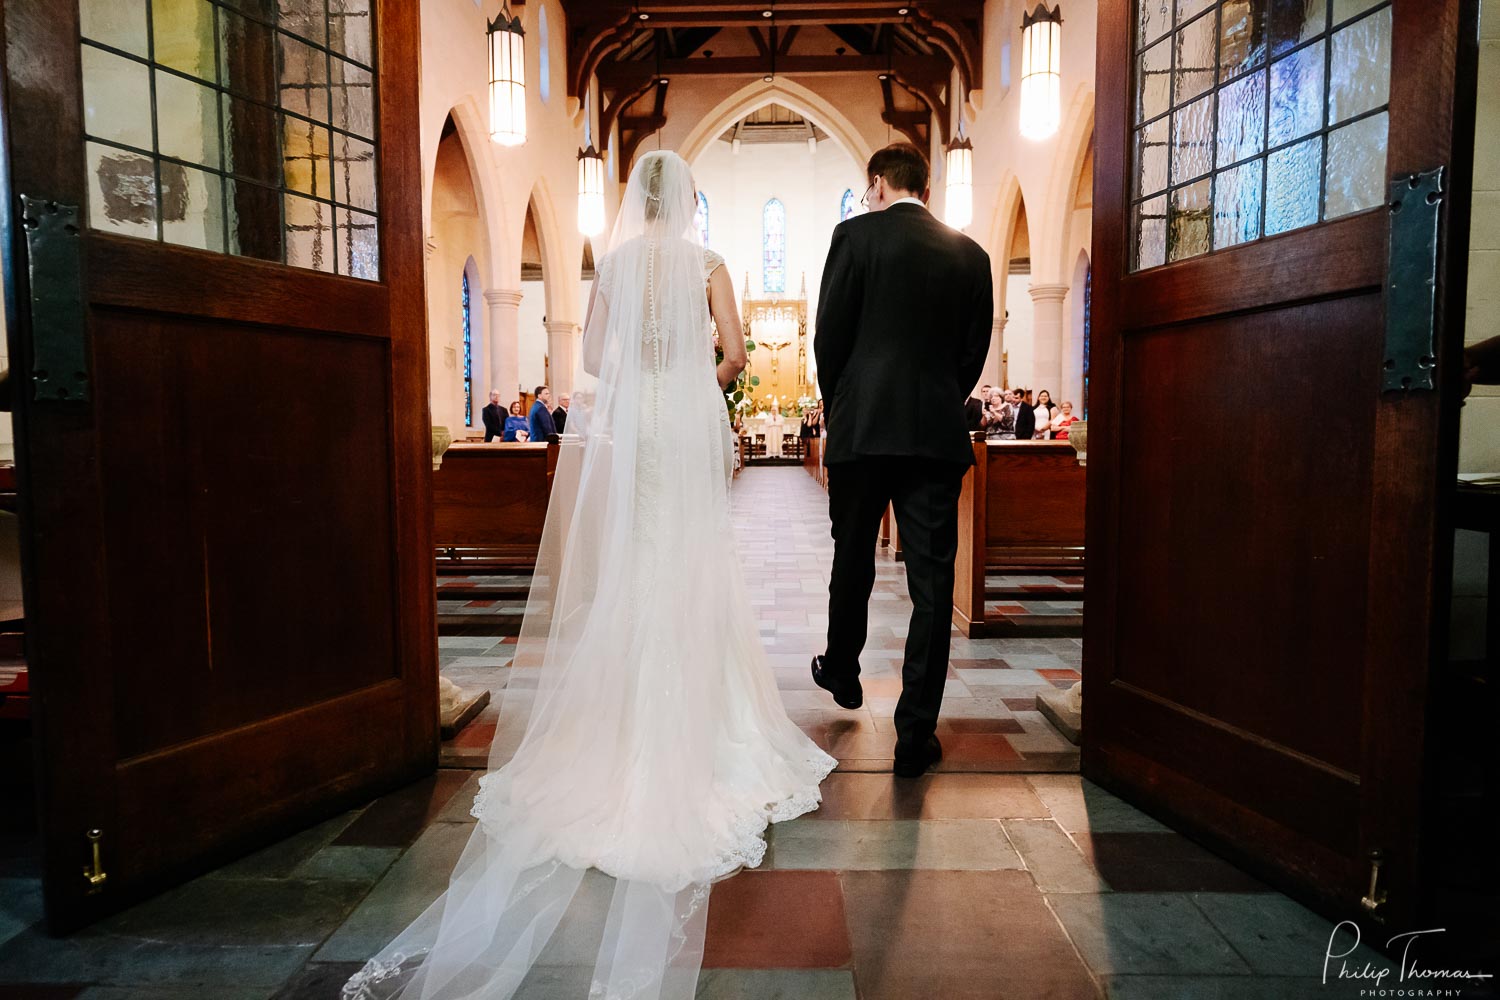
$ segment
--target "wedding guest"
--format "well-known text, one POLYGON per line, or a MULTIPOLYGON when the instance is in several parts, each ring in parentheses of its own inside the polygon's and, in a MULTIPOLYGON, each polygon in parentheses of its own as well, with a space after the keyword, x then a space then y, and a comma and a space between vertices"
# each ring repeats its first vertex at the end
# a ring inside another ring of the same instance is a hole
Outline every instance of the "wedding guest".
POLYGON ((570 394, 561 394, 558 398, 559 406, 553 411, 552 416, 556 431, 560 435, 564 433, 570 404, 570 394))
POLYGON ((1069 436, 1069 428, 1077 419, 1073 413, 1073 403, 1065 401, 1061 406, 1060 410, 1053 419, 1051 427, 1054 440, 1067 440, 1069 436))
POLYGON ((518 400, 510 404, 509 415, 505 421, 503 430, 502 441, 507 442, 516 442, 518 432, 527 430, 528 421, 522 411, 522 403, 518 400))
POLYGON ((1033 438, 1036 427, 1036 421, 1035 408, 1032 401, 1032 389, 1019 389, 1015 391, 1018 398, 1015 426, 1015 435, 1017 440, 1029 440, 1033 438))
POLYGON ((980 394, 977 398, 972 396, 967 399, 965 405, 965 416, 967 428, 971 433, 984 428, 993 387, 984 384, 980 389, 980 394))
POLYGON ((819 437, 821 433, 822 417, 822 408, 820 402, 804 413, 799 435, 802 439, 807 439, 819 437))
POLYGON ((489 395, 489 402, 482 410, 482 418, 485 431, 485 441, 489 442, 498 437, 503 437, 505 412, 500 403, 500 394, 498 390, 492 390, 489 395))
POLYGON ((992 395, 986 423, 986 440, 1012 440, 1016 439, 1015 426, 1017 411, 1014 394, 1008 390, 1003 393, 997 393, 992 395))
POLYGON ((557 435, 557 430, 552 417, 551 406, 551 393, 548 386, 538 385, 535 392, 535 400, 530 412, 528 424, 530 440, 537 442, 549 441, 557 435))
POLYGON ((1056 412, 1056 407, 1051 403, 1050 393, 1046 390, 1042 390, 1037 393, 1034 414, 1035 428, 1034 439, 1049 439, 1051 435, 1051 424, 1056 412))

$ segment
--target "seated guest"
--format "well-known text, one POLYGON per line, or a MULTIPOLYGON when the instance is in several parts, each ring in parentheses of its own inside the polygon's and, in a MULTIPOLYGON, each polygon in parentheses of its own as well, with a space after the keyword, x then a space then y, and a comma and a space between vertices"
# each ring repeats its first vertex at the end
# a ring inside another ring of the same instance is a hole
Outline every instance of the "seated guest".
POLYGON ((1047 390, 1042 390, 1037 393, 1034 414, 1035 430, 1033 439, 1049 439, 1051 435, 1051 424, 1056 412, 1056 407, 1051 403, 1050 394, 1047 390))
POLYGON ((498 437, 503 437, 504 431, 504 410, 500 403, 500 394, 498 390, 492 390, 489 395, 489 403, 482 410, 482 418, 485 430, 485 441, 489 442, 498 437))
POLYGON ((570 396, 567 394, 562 394, 558 397, 559 404, 552 414, 555 427, 556 433, 560 435, 565 433, 565 428, 570 402, 570 396))
POLYGON ((528 422, 522 411, 522 405, 519 400, 510 404, 510 414, 505 421, 502 438, 506 442, 514 442, 518 440, 516 432, 527 430, 528 422))
POLYGON ((1015 426, 1017 411, 1014 394, 1008 390, 1003 393, 994 393, 991 397, 991 404, 986 415, 985 431, 987 440, 1012 440, 1016 439, 1015 426))
POLYGON ((536 386, 535 399, 529 417, 530 440, 537 442, 549 441, 558 434, 551 413, 551 390, 545 385, 536 386))
POLYGON ((1073 415, 1073 404, 1065 401, 1051 423, 1051 429, 1055 440, 1067 440, 1069 436, 1068 428, 1078 419, 1073 415))
POLYGON ((1031 389, 1017 389, 1016 394, 1017 398, 1016 409, 1015 436, 1017 440, 1032 440, 1036 427, 1036 418, 1031 389))

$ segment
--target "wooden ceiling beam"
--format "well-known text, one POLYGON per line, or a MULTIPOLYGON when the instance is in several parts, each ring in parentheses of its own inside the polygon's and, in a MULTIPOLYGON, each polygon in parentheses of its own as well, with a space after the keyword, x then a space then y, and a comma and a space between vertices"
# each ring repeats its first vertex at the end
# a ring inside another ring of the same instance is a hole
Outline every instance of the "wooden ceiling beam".
MULTIPOLYGON (((783 56, 776 59, 774 68, 776 75, 811 76, 846 74, 878 74, 891 71, 901 80, 915 86, 940 89, 947 81, 949 64, 945 57, 900 55, 892 59, 882 55, 863 56, 846 55, 842 56, 783 56)), ((602 87, 611 90, 634 89, 646 81, 677 76, 762 76, 772 71, 772 64, 768 57, 746 56, 663 60, 659 69, 653 61, 645 60, 607 63, 599 67, 597 73, 602 87)))

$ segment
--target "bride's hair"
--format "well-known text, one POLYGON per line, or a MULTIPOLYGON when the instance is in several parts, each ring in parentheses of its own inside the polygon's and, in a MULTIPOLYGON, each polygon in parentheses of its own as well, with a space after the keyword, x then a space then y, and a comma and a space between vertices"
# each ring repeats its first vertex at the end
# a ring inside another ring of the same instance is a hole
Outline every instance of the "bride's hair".
POLYGON ((673 235, 680 235, 692 218, 696 207, 693 183, 689 166, 681 156, 671 150, 649 152, 643 155, 634 168, 627 189, 635 192, 640 199, 644 222, 650 227, 663 229, 673 235))

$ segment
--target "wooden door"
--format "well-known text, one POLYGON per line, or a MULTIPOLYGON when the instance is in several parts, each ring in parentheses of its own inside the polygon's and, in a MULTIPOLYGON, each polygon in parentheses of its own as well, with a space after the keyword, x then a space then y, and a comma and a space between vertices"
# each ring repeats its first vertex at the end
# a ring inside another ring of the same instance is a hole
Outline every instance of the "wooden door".
POLYGON ((1093 350, 1083 764, 1085 774, 1168 817, 1284 887, 1333 911, 1360 913, 1378 851, 1377 920, 1409 915, 1419 893, 1418 826, 1428 676, 1436 648, 1433 608, 1448 575, 1443 537, 1444 491, 1455 475, 1457 365, 1462 332, 1477 4, 1462 0, 1175 0, 1100 0, 1093 350), (1441 193, 1406 186, 1393 212, 1391 181, 1442 166, 1441 193), (1388 244, 1393 225, 1403 227, 1396 256, 1406 270, 1388 291, 1388 244))
POLYGON ((436 766, 435 604, 429 503, 430 466, 417 136, 418 5, 395 0, 4 0, 7 278, 27 609, 27 654, 34 676, 47 918, 61 932, 436 766))

